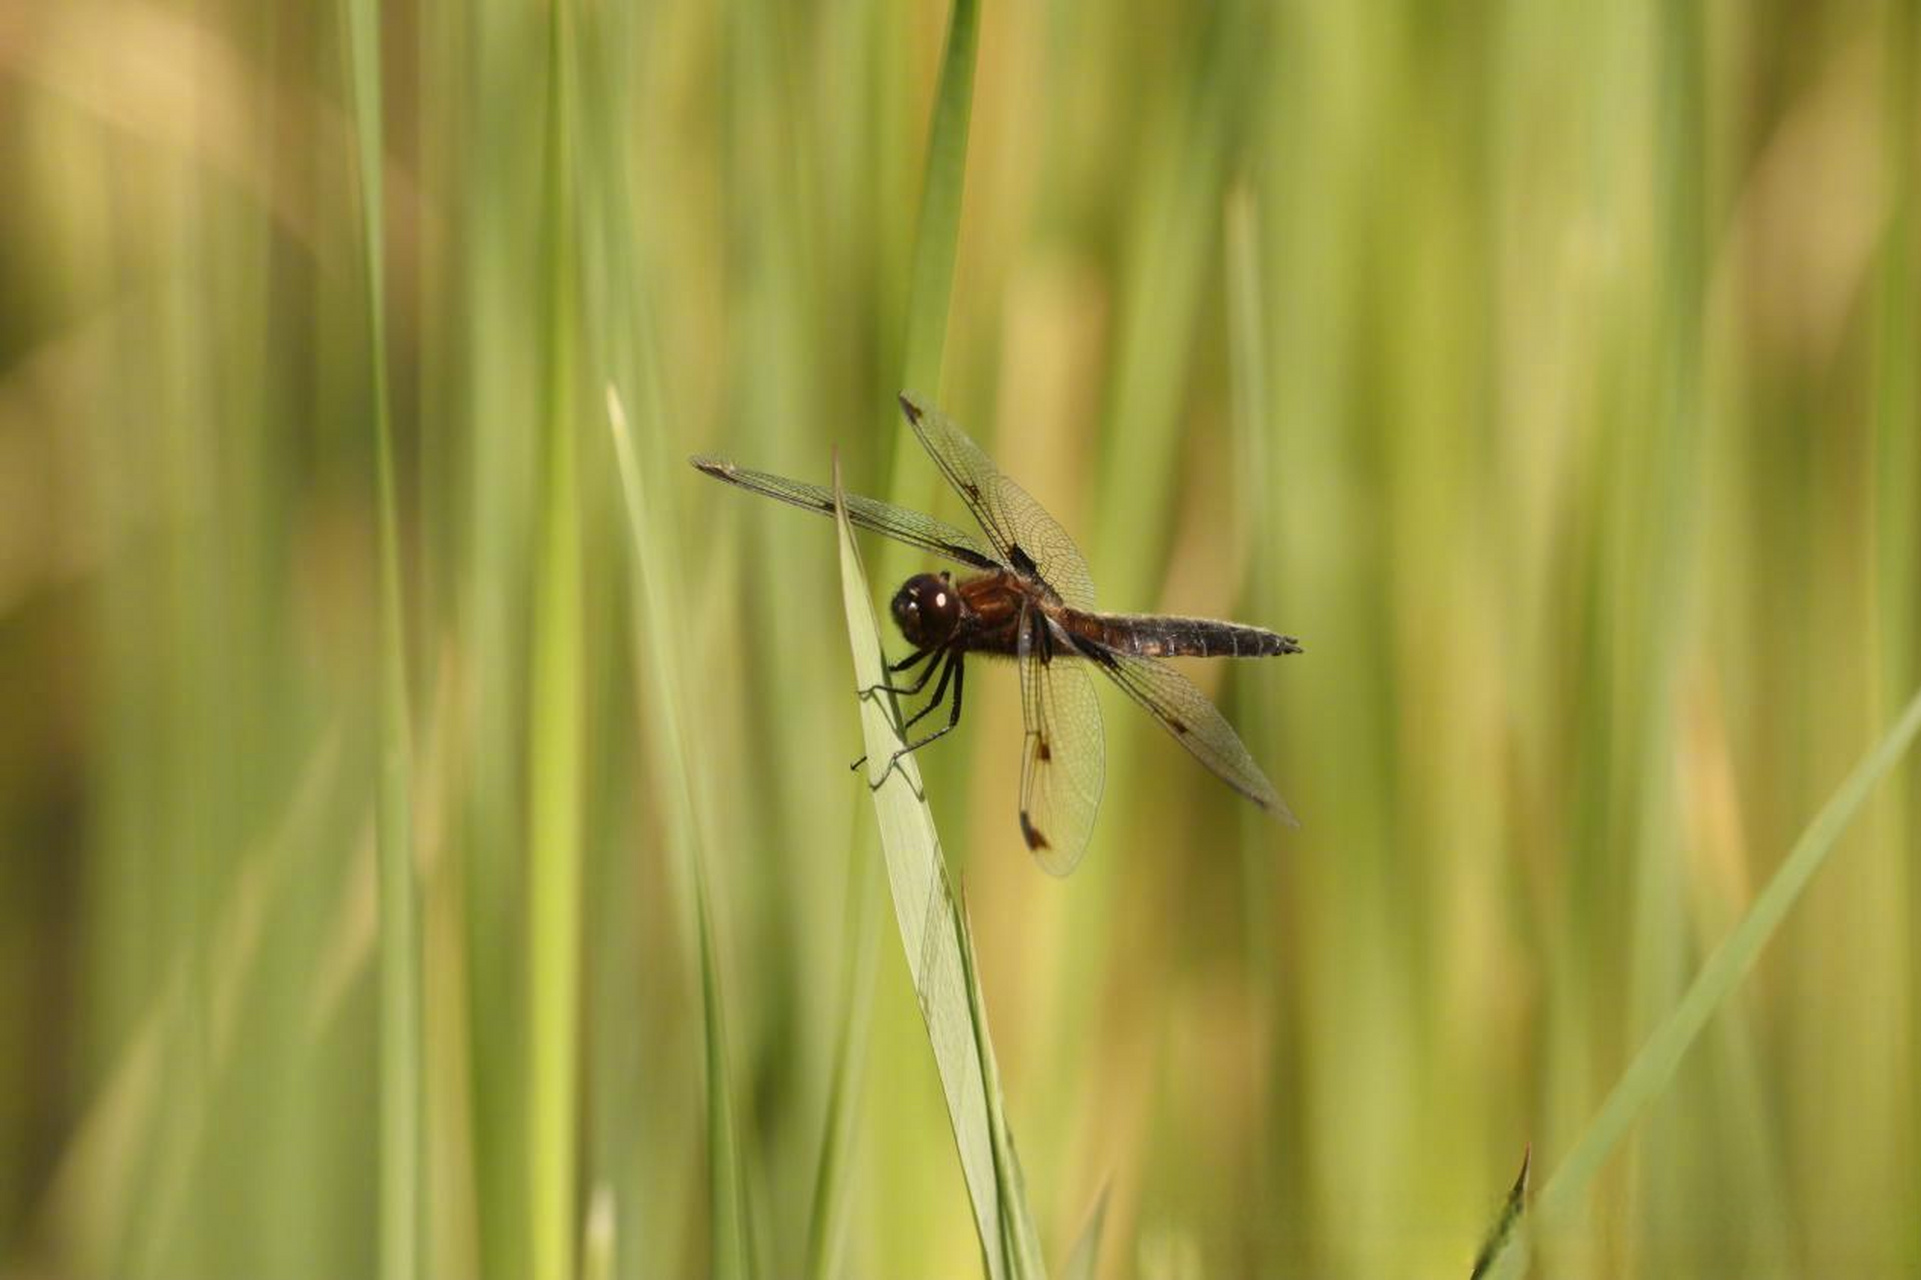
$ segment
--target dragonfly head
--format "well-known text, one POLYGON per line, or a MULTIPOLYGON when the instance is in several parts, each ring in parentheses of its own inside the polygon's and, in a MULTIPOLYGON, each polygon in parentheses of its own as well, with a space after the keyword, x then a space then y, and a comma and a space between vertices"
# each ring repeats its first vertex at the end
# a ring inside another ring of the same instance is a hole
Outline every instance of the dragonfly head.
POLYGON ((945 643, 958 624, 961 616, 961 602, 948 574, 919 574, 907 580, 892 599, 891 612, 904 638, 918 649, 937 647, 945 643))

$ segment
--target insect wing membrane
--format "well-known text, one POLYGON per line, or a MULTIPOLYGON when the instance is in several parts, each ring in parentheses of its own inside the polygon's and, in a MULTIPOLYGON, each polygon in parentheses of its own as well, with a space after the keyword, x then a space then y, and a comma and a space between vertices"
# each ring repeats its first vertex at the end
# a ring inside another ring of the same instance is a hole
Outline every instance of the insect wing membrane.
POLYGON ((903 410, 928 454, 971 511, 1004 563, 1025 572, 1034 571, 1071 607, 1082 610, 1093 609, 1094 593, 1089 568, 1068 533, 1022 488, 999 471, 985 453, 949 418, 912 394, 901 395, 903 410))
POLYGON ((1020 798, 1020 821, 1023 838, 1042 868, 1059 877, 1071 873, 1083 855, 1100 802, 1104 781, 1104 740, 1096 688, 1084 660, 1055 651, 1052 660, 1045 660, 1024 629, 1018 656, 1025 733, 1020 798))
POLYGON ((1158 660, 1103 648, 1089 661, 1102 667, 1127 694, 1145 708, 1178 742, 1232 788, 1288 825, 1299 824, 1232 728, 1205 694, 1175 668, 1158 660))
MULTIPOLYGON (((845 503, 849 519, 853 524, 977 569, 998 567, 995 555, 979 539, 930 516, 880 500, 847 493, 845 503)), ((832 492, 823 487, 769 473, 747 470, 720 459, 696 456, 691 462, 702 472, 746 490, 831 517, 835 506, 832 492)))

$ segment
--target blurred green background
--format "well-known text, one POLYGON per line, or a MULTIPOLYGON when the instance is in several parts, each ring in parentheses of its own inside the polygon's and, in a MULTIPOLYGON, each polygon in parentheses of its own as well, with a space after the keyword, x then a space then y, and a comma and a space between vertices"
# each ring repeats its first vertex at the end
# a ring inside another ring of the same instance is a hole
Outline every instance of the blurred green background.
MULTIPOLYGON (((417 875, 419 1146, 421 1275, 519 1277, 537 1265, 539 1182, 594 1275, 977 1275, 980 1260, 930 1052, 890 922, 854 923, 880 896, 830 525, 701 479, 690 451, 823 481, 836 445, 850 488, 933 504, 939 486, 896 416, 928 130, 949 11, 938 3, 581 4, 557 30, 541 4, 384 5, 382 118, 354 106, 343 12, 332 5, 8 1, 0 7, 0 1276, 335 1277, 376 1273, 381 1205, 376 770, 384 749, 376 414, 355 121, 377 123, 410 753, 403 781, 417 875), (627 526, 604 395, 624 404, 650 503, 638 545, 627 526), (746 1256, 722 1257, 710 1210, 723 1184, 741 1193, 746 1256), (662 671, 686 689, 683 732, 662 726, 662 671), (829 1118, 841 1044, 851 1045, 844 1116, 829 1118), (693 866, 713 924, 703 964, 693 866)), ((1014 821, 1019 715, 1011 669, 977 671, 965 724, 922 762, 968 903, 1010 1111, 1043 1241, 1056 1266, 1107 1186, 1104 1276, 1464 1276, 1526 1146, 1550 1169, 1816 809, 1921 679, 1921 437, 1917 433, 1917 6, 1887 3, 1054 3, 984 7, 939 401, 1077 535, 1108 608, 1230 615, 1301 636, 1304 657, 1196 668, 1304 823, 1266 824, 1120 699, 1108 699, 1109 791, 1087 862, 1063 883, 1025 858, 1014 821)), ((1905 763, 1849 835, 1542 1265, 1553 1275, 1909 1275, 1921 1270, 1921 942, 1915 766, 1905 763)), ((877 592, 915 565, 868 548, 877 592)))

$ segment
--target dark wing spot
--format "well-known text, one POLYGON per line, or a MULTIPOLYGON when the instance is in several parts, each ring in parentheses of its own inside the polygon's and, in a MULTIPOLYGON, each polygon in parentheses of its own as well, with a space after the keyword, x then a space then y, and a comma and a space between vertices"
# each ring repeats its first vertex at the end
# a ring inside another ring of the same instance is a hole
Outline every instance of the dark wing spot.
POLYGON ((1038 759, 1044 762, 1051 761, 1051 747, 1047 738, 1043 736, 1038 740, 1037 753, 1038 759))
POLYGON ((1170 730, 1177 734, 1186 735, 1189 731, 1188 726, 1183 722, 1171 716, 1165 716, 1164 721, 1170 730))
POLYGON ((1031 824, 1028 813, 1023 810, 1020 814, 1020 823, 1023 837, 1030 851, 1035 851, 1051 847, 1049 841, 1031 824))
POLYGON ((1032 576, 1038 576, 1039 571, 1038 566, 1024 548, 1016 544, 1009 549, 1009 558, 1015 568, 1025 574, 1032 576))
POLYGON ((911 423, 918 424, 921 418, 921 412, 908 398, 904 393, 897 397, 905 415, 911 423))
POLYGON ((973 500, 978 501, 981 496, 979 488, 976 484, 967 481, 963 481, 961 487, 968 497, 973 500))

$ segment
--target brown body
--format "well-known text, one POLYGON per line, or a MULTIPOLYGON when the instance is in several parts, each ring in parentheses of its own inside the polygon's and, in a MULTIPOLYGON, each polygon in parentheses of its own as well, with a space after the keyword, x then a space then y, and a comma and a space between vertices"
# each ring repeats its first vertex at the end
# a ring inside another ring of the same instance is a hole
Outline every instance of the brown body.
POLYGON ((1157 615, 1106 614, 1073 609, 1035 582, 1014 572, 999 570, 968 577, 952 585, 962 608, 946 643, 949 648, 1011 657, 1018 656, 1022 611, 1043 615, 1082 652, 1103 649, 1145 657, 1252 657, 1294 652, 1298 647, 1287 637, 1262 628, 1215 620, 1157 615))
POLYGON ((903 583, 891 601, 891 615, 914 651, 887 666, 888 680, 861 693, 916 696, 933 681, 927 703, 899 723, 904 739, 872 786, 880 786, 901 758, 935 741, 959 725, 968 654, 1014 658, 1019 669, 1023 732, 1019 825, 1024 843, 1047 871, 1067 875, 1084 851, 1104 785, 1104 751, 1095 670, 1144 709, 1192 755, 1237 792, 1283 822, 1294 821, 1283 800, 1207 696, 1163 657, 1254 657, 1301 652, 1295 639, 1258 627, 1209 619, 1095 612, 1092 577, 1067 533, 943 414, 903 393, 902 411, 927 453, 971 513, 984 538, 890 503, 702 457, 691 460, 697 468, 716 479, 825 516, 837 516, 963 567, 959 581, 952 572, 918 574, 903 583), (945 703, 946 723, 909 741, 904 733, 945 703))

